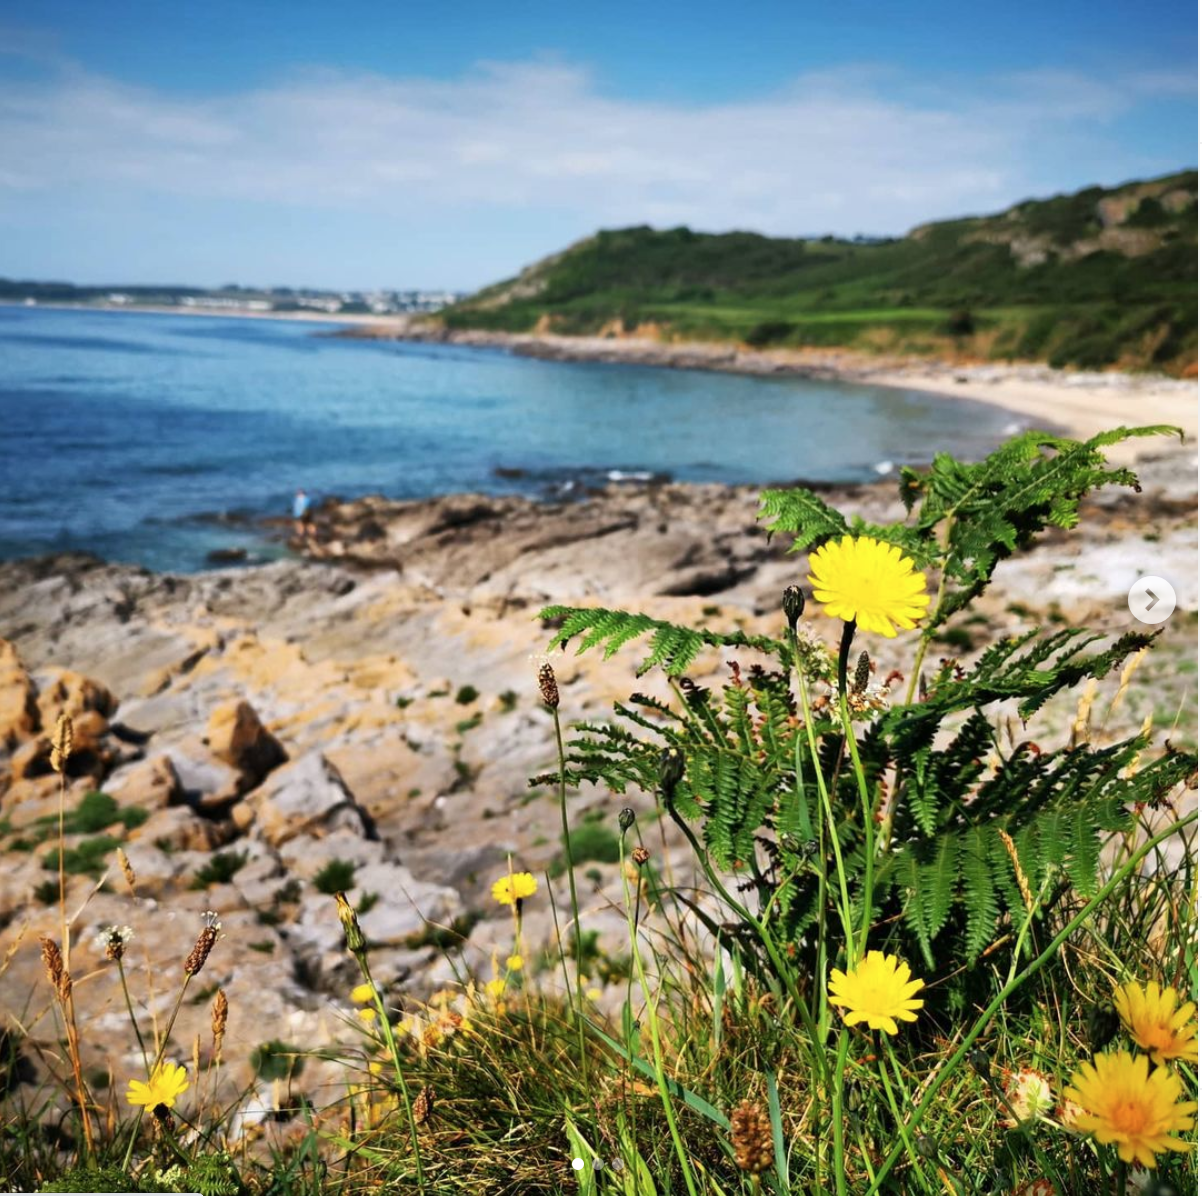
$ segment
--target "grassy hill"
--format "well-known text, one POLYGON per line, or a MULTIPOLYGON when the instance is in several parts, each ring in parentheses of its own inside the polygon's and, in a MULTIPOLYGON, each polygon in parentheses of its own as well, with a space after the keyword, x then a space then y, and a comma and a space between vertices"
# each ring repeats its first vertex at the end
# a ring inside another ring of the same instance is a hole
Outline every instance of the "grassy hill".
POLYGON ((958 355, 1005 360, 1035 360, 1086 368, 1114 366, 1191 374, 1197 363, 1197 171, 1018 204, 1002 214, 927 224, 896 240, 779 239, 741 232, 713 235, 682 228, 660 231, 644 226, 598 233, 447 309, 440 316, 448 327, 616 334, 641 329, 676 338, 733 340, 759 347, 839 346, 868 351, 958 355))

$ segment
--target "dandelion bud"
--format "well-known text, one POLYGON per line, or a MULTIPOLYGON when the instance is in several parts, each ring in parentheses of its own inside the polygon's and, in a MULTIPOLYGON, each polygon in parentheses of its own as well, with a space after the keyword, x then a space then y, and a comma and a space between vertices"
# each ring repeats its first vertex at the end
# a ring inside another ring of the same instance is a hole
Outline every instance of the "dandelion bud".
POLYGON ((64 774, 73 746, 73 725, 70 716, 61 711, 57 719, 52 740, 52 747, 50 760, 52 769, 59 774, 64 774))
POLYGON ((1119 1015, 1111 1003, 1094 1007, 1089 1016, 1087 1024, 1087 1035, 1092 1053, 1100 1052, 1112 1041, 1119 1031, 1120 1023, 1119 1015))
POLYGON ((738 1167, 749 1174, 758 1175, 766 1171, 772 1166, 773 1154, 771 1123, 762 1108, 754 1102, 744 1100, 731 1113, 732 1142, 738 1167))
POLYGON ((624 834, 634 825, 636 819, 634 811, 628 807, 621 810, 618 817, 618 823, 620 831, 624 834))
POLYGON ((184 965, 185 974, 190 977, 196 975, 203 967, 217 939, 222 924, 214 911, 206 911, 203 915, 204 925, 184 965))
POLYGON ((867 651, 862 651, 858 659, 853 681, 853 692, 858 694, 864 692, 867 688, 871 670, 871 662, 867 651))
POLYGON ((791 631, 795 632, 797 624, 804 611, 805 603, 804 595, 800 587, 795 585, 789 585, 782 593, 782 609, 791 631))
POLYGON ((676 747, 667 747, 660 753, 660 781, 661 793, 665 801, 670 801, 676 786, 682 778, 684 773, 684 756, 676 747))
POLYGON ((359 924, 356 912, 346 898, 345 893, 339 892, 334 895, 337 903, 339 918, 344 930, 347 950, 357 957, 365 955, 366 951, 366 942, 359 924))
POLYGON ((223 989, 219 988, 214 997, 211 1008, 211 1022, 215 1054, 220 1054, 228 1018, 228 999, 223 989))
POLYGON ((560 699, 559 691, 554 671, 550 663, 543 663, 540 667, 537 674, 538 686, 544 703, 553 710, 558 707, 560 699))
POLYGON ((969 1062, 973 1069, 984 1079, 989 1080, 992 1073, 991 1066, 991 1062, 987 1054, 983 1050, 975 1049, 969 1055, 969 1062))
POLYGON ((630 854, 633 861, 637 866, 641 867, 646 864, 650 857, 650 853, 647 849, 640 845, 635 847, 630 854))
POLYGON ((435 1102, 435 1089, 430 1085, 425 1085, 418 1093, 413 1102, 413 1115, 415 1124, 420 1125, 425 1123, 433 1114, 435 1102))

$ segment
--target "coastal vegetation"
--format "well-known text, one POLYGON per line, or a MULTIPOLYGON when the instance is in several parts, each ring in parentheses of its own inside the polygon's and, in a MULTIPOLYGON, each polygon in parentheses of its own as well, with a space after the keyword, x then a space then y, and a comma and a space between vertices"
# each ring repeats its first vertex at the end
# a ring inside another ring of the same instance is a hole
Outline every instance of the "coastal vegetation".
POLYGON ((999 214, 929 223, 900 238, 771 238, 748 232, 705 234, 684 227, 658 231, 646 226, 603 231, 526 268, 518 277, 486 288, 433 317, 447 328, 619 336, 638 332, 673 339, 736 341, 754 348, 829 349, 1011 361, 1042 361, 1058 367, 1134 369, 1191 375, 1197 362, 1197 171, 1188 171, 1158 179, 1022 202, 999 214))
MULTIPOLYGON (((40 941, 45 980, 3 1031, 0 1166, 19 1189, 291 1194, 327 1192, 705 1194, 1023 1193, 1032 1196, 1194 1190, 1197 1033, 1196 812, 1183 798, 1197 783, 1197 756, 1135 713, 1133 734, 1105 735, 1158 631, 1107 636, 1069 623, 981 641, 961 657, 938 658, 946 632, 971 620, 1005 561, 1042 538, 1072 533, 1086 497, 1103 486, 1138 488, 1136 473, 1106 461, 1111 444, 1173 430, 1143 427, 1077 441, 1027 432, 975 465, 943 455, 899 479, 905 518, 871 523, 800 487, 763 493, 761 525, 810 560, 784 592, 772 634, 659 619, 637 611, 558 605, 539 611, 549 655, 530 672, 556 765, 530 785, 553 796, 561 829, 555 868, 537 875, 518 857, 488 879, 489 902, 505 914, 486 977, 465 968, 460 933, 439 935, 453 981, 421 1001, 377 975, 368 916, 403 900, 396 891, 351 903, 352 863, 332 857, 318 874, 322 915, 353 970, 341 1046, 312 1047, 262 1023, 255 1078, 287 1094, 309 1064, 339 1062, 345 1083, 322 1102, 297 1099, 300 1133, 282 1146, 251 1132, 246 1093, 222 1095, 231 1002, 211 978, 236 935, 210 912, 136 979, 126 957, 139 925, 108 926, 84 968, 67 899, 65 833, 115 826, 111 801, 68 809, 66 776, 81 741, 63 714, 51 734, 49 765, 58 776, 57 930, 40 941), (605 657, 625 679, 611 718, 561 722, 561 684, 575 651, 605 657), (76 990, 100 978, 116 984, 129 1019, 102 1032, 125 1042, 126 1072, 99 1071, 76 1015, 76 990), (626 930, 623 950, 604 952, 582 918, 590 866, 616 857, 623 884, 612 914, 626 930), (203 1042, 172 1040, 180 1007, 200 1001, 212 1012, 203 1042), (33 1095, 22 1079, 39 1023, 56 1027, 33 1095), (558 936, 546 951, 529 938, 532 914, 549 905, 558 936), (691 847, 691 874, 673 876, 663 844, 678 834, 691 847), (904 676, 878 670, 883 643, 906 646, 904 676), (581 792, 608 793, 602 817, 574 815, 581 792), (148 1018, 142 984, 172 997, 163 1017, 148 1018), (1104 712, 1098 686, 1118 679, 1104 712), (622 997, 606 1009, 600 982, 622 997), (655 798, 639 817, 635 793, 655 798)), ((115 875, 135 923, 167 912, 136 901, 141 881, 122 853, 115 875)), ((228 852, 213 859, 226 878, 252 865, 228 852)), ((262 933, 293 913, 275 908, 262 933)))

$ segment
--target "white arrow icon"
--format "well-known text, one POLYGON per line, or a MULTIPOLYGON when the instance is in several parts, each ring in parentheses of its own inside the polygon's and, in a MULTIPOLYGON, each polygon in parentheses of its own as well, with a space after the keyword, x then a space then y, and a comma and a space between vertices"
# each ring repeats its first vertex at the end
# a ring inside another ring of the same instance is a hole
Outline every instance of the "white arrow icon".
POLYGON ((1129 609, 1135 618, 1144 623, 1152 625, 1162 623, 1168 619, 1176 608, 1176 598, 1174 587, 1166 580, 1153 574, 1139 578, 1129 591, 1128 598, 1129 609))

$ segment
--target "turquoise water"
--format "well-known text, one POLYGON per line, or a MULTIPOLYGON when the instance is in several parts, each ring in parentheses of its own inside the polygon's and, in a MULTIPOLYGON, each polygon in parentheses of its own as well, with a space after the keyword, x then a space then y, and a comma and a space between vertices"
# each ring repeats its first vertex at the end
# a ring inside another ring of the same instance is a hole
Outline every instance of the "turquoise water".
POLYGON ((0 307, 0 560, 76 548, 160 570, 199 570, 210 550, 243 547, 253 560, 279 553, 255 525, 265 515, 286 515, 298 485, 321 497, 380 493, 399 498, 465 491, 518 492, 547 497, 576 493, 611 474, 660 474, 683 480, 766 483, 799 480, 853 481, 875 478, 883 462, 927 461, 935 447, 974 456, 995 445, 1014 418, 1001 410, 895 389, 614 365, 541 362, 493 350, 333 339, 324 326, 298 322, 0 307))

